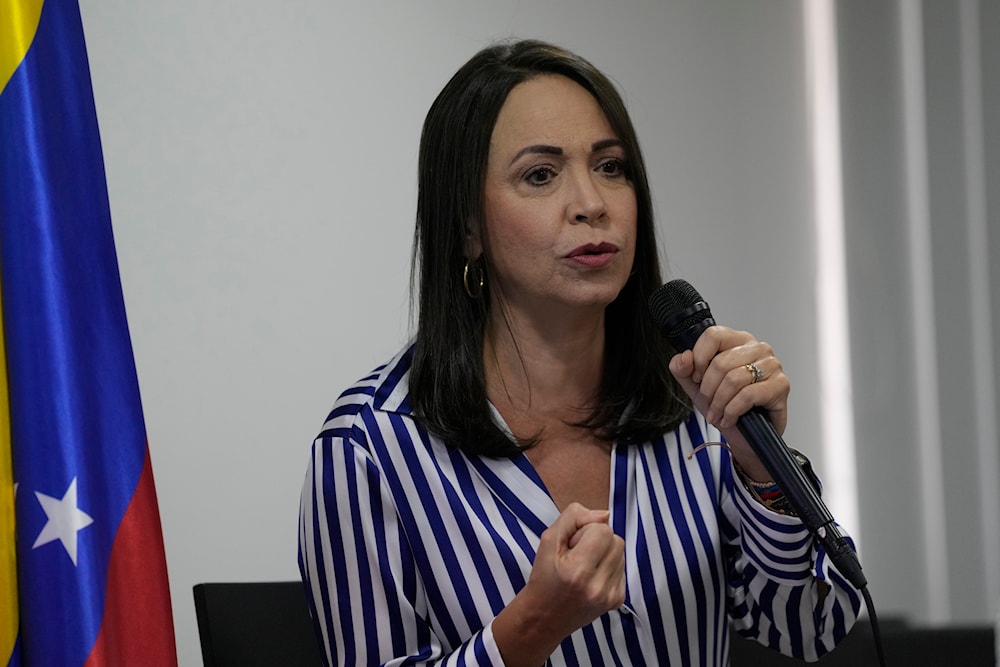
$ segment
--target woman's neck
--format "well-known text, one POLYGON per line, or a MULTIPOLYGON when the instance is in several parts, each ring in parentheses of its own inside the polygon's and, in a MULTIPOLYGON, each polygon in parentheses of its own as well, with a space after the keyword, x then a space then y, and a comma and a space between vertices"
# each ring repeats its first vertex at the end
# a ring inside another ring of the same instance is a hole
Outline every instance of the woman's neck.
POLYGON ((586 417, 599 393, 604 357, 604 322, 602 313, 599 317, 570 323, 549 321, 542 326, 512 317, 493 316, 488 324, 484 344, 484 370, 489 398, 506 418, 508 411, 544 421, 551 418, 575 423, 586 417))

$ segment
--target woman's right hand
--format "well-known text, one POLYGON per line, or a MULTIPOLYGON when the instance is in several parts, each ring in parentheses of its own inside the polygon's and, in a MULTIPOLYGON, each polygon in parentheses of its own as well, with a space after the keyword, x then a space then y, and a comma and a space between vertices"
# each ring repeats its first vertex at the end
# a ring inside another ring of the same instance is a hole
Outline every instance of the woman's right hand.
POLYGON ((625 602, 624 542, 608 524, 609 512, 605 510, 590 510, 572 502, 542 535, 528 583, 493 622, 493 633, 506 665, 541 665, 568 635, 625 602))

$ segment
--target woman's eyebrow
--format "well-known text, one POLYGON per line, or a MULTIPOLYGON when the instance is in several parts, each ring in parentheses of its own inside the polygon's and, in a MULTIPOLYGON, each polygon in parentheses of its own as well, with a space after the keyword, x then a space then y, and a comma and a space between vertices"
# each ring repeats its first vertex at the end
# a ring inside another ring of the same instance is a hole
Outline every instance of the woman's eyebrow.
POLYGON ((510 162, 511 165, 526 154, 539 154, 562 155, 563 151, 560 147, 539 144, 526 147, 517 152, 510 162))
POLYGON ((620 139, 614 138, 594 142, 591 147, 593 152, 599 151, 611 147, 616 147, 625 145, 620 139))
MULTIPOLYGON (((563 155, 563 150, 559 147, 541 144, 537 144, 528 146, 517 152, 510 162, 511 165, 526 154, 538 154, 563 155)), ((595 152, 611 147, 623 146, 623 142, 615 137, 594 142, 591 146, 591 150, 595 152)))

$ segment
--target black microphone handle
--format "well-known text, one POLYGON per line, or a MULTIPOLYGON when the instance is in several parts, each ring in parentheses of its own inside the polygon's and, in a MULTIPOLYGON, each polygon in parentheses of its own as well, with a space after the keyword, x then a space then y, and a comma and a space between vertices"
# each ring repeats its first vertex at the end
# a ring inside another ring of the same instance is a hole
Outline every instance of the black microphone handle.
POLYGON ((832 516, 812 484, 807 478, 762 408, 756 407, 738 418, 737 427, 773 478, 806 528, 820 541, 839 572, 859 590, 868 585, 857 556, 849 543, 840 532, 832 516))

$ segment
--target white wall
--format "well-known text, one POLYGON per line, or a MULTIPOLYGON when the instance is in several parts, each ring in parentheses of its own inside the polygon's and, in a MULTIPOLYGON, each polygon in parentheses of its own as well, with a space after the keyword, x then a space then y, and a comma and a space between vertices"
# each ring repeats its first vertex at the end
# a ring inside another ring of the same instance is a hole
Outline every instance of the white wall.
POLYGON ((872 549, 863 555, 875 593, 912 617, 933 623, 981 623, 1000 616, 1000 514, 997 415, 1000 411, 997 389, 1000 328, 993 317, 1000 302, 1000 265, 996 264, 1000 211, 997 199, 1000 151, 997 139, 1000 24, 997 3, 984 0, 869 2, 865 0, 838 1, 841 36, 841 71, 845 197, 858 458, 859 497, 864 516, 859 534, 872 549))
MULTIPOLYGON (((394 352, 409 337, 408 282, 419 128, 432 98, 461 63, 492 39, 513 35, 548 39, 579 52, 611 75, 623 88, 646 153, 669 276, 688 278, 710 302, 718 319, 773 343, 793 380, 793 415, 786 440, 818 458, 813 245, 801 7, 783 0, 675 0, 668 2, 377 2, 369 3, 240 1, 147 3, 107 0, 82 6, 104 148, 113 220, 159 498, 182 666, 201 664, 191 589, 196 582, 295 579, 297 501, 309 445, 338 392, 394 352)), ((867 549, 892 555, 894 546, 879 542, 876 529, 868 531, 867 549)), ((877 595, 880 613, 911 602, 877 595)))

